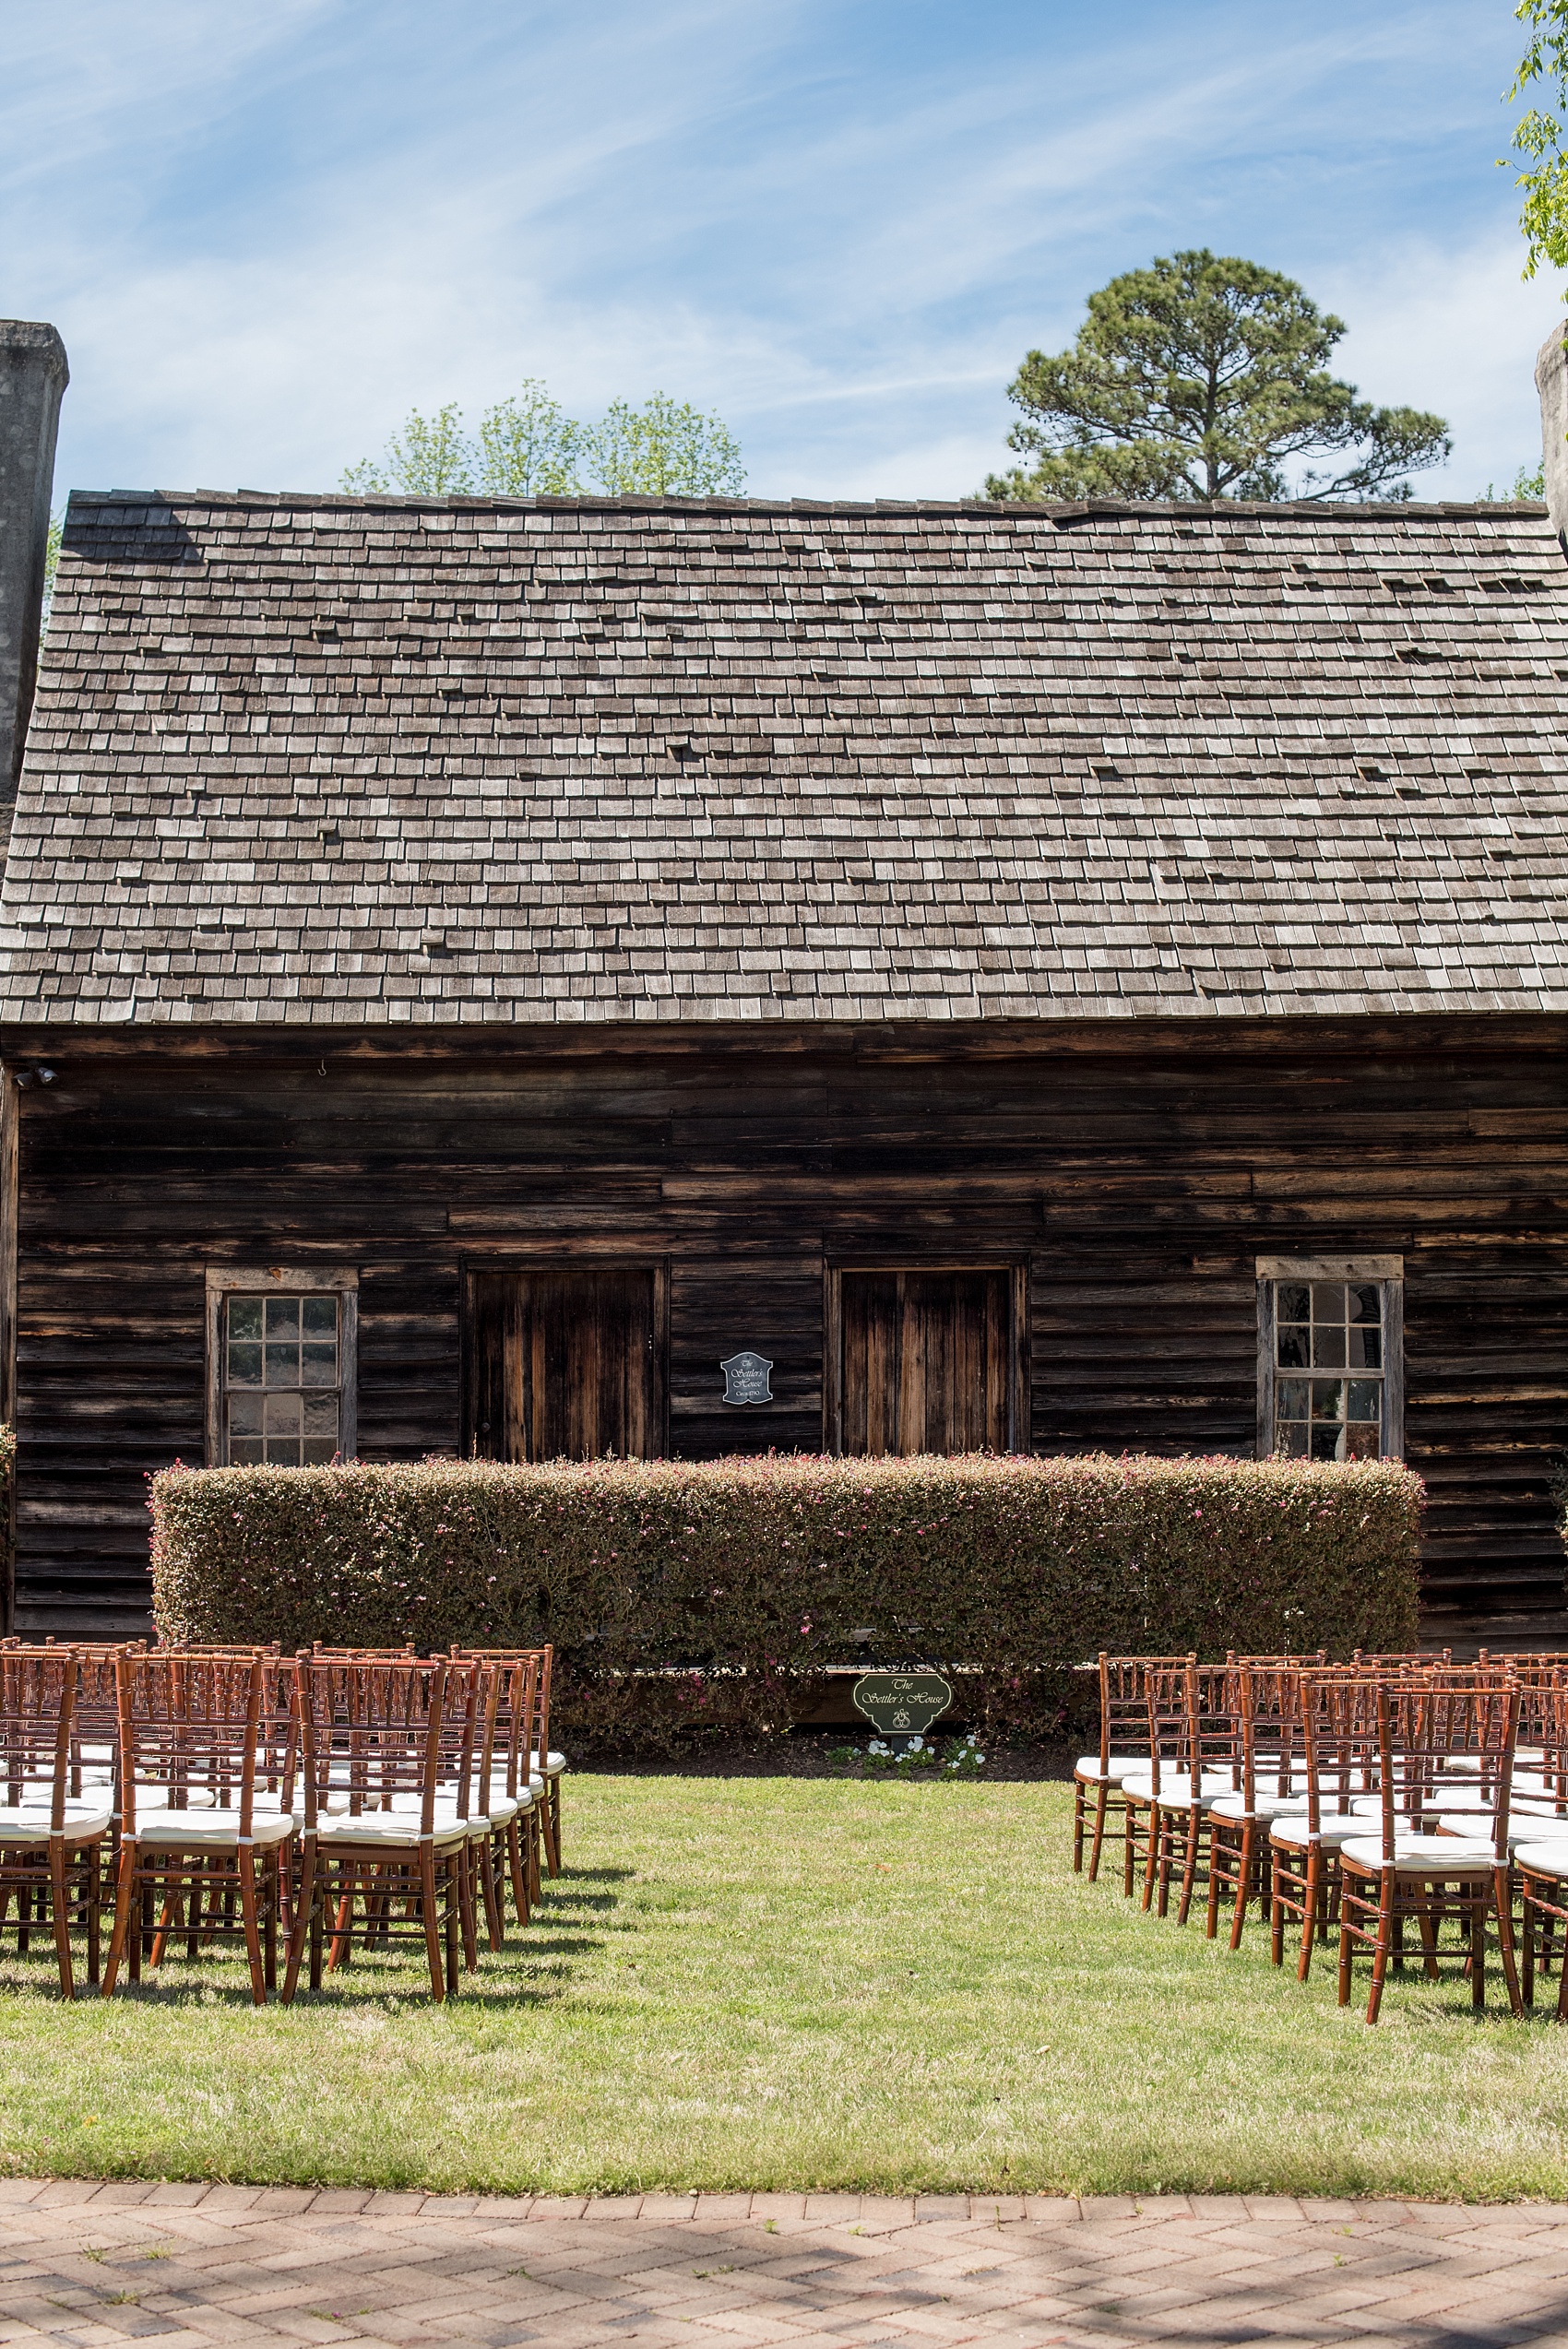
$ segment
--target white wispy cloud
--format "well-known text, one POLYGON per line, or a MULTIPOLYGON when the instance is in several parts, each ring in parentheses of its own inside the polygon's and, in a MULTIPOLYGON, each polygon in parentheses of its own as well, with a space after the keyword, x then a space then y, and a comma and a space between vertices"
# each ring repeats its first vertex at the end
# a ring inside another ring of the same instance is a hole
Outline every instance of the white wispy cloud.
POLYGON ((412 0, 274 0, 267 11, 227 11, 211 0, 72 0, 29 17, 0 104, 0 203, 9 269, 3 306, 59 323, 73 356, 61 469, 95 484, 317 486, 379 445, 407 408, 456 397, 472 410, 535 374, 579 413, 659 386, 718 408, 742 430, 755 487, 826 493, 965 494, 1000 457, 1010 416, 1004 389, 1026 347, 1066 342, 1092 285, 1158 251, 1204 241, 1289 269, 1353 323, 1344 362, 1370 395, 1442 409, 1461 443, 1449 480, 1467 493, 1531 452, 1530 359, 1552 296, 1520 291, 1501 174, 1487 175, 1511 36, 1457 0, 1379 13, 1324 0, 1307 31, 1255 0, 1197 0, 1181 15, 1146 0, 1099 28, 1065 0, 1005 1, 969 18, 956 63, 944 13, 893 1, 742 0, 476 0, 436 21, 412 0))

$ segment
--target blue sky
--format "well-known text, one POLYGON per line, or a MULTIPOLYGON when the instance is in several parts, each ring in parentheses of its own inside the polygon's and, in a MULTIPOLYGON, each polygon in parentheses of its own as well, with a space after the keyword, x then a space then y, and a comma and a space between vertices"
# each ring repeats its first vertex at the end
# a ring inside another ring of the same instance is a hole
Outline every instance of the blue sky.
POLYGON ((229 0, 10 0, 0 123, 0 313, 54 321, 72 357, 58 486, 320 488, 380 445, 409 407, 457 398, 471 413, 535 374, 579 415, 659 387, 721 412, 741 439, 754 491, 814 495, 967 495, 1004 456, 1007 382, 1027 348, 1065 346, 1092 288, 1158 254, 1203 243, 1289 272, 1350 325, 1337 363, 1371 397, 1439 409, 1455 427, 1455 459, 1417 492, 1467 497, 1539 452, 1532 356, 1562 301, 1555 281, 1524 285, 1501 94, 1520 45, 1508 0, 1316 0, 1309 10, 1261 0, 287 0, 237 7, 229 0))

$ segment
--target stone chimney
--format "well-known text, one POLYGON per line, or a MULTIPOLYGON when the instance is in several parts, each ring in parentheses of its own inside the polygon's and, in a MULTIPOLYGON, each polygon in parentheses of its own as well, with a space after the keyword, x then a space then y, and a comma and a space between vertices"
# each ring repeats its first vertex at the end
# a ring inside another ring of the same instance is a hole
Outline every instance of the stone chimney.
POLYGON ((1546 493, 1550 521, 1564 552, 1568 555, 1568 350, 1565 347, 1568 326, 1567 318, 1556 324, 1538 352, 1535 372, 1540 401, 1546 493))
POLYGON ((16 796, 36 679, 58 415, 68 375, 65 350, 54 327, 46 324, 0 319, 0 809, 8 810, 16 796))

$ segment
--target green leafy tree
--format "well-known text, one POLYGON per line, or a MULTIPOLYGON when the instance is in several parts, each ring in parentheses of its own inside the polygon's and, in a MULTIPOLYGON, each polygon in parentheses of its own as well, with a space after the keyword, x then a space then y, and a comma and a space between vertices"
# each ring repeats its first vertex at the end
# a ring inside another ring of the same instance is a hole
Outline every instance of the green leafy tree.
POLYGON ((1071 350, 1055 357, 1030 351, 1008 392, 1025 416, 1009 435, 1009 446, 1034 461, 987 480, 988 496, 1037 501, 1093 496, 1205 502, 1224 498, 1408 499, 1408 474, 1443 461, 1452 446, 1443 418, 1408 408, 1381 409, 1360 399, 1354 386, 1330 376, 1324 364, 1346 330, 1342 321, 1318 310, 1297 282, 1251 263, 1202 250, 1183 252, 1119 277, 1088 299, 1088 315, 1071 350), (1331 459, 1290 488, 1288 459, 1331 459))
POLYGON ((483 414, 478 434, 475 470, 481 494, 501 496, 571 494, 579 489, 578 468, 585 438, 582 426, 569 419, 539 379, 526 379, 517 395, 497 404, 483 414))
POLYGON ((365 460, 343 472, 341 486, 355 494, 398 493, 413 496, 468 494, 473 492, 474 451, 461 426, 461 409, 450 402, 430 419, 412 409, 400 432, 387 443, 383 461, 365 460))
POLYGON ((598 424, 586 426, 566 416, 541 381, 529 378, 517 394, 484 411, 476 436, 464 433, 460 408, 449 403, 429 418, 413 409, 379 460, 367 459, 344 470, 340 486, 353 494, 523 496, 580 493, 710 495, 738 493, 745 480, 740 448, 719 418, 656 392, 640 409, 616 399, 598 424))
POLYGON ((673 494, 694 496, 737 494, 745 484, 740 448, 718 416, 705 413, 657 392, 639 409, 619 399, 612 403, 600 422, 585 435, 585 454, 591 473, 605 494, 673 494))
MULTIPOLYGON (((1546 496, 1544 456, 1533 471, 1523 464, 1518 468, 1512 488, 1506 494, 1515 501, 1540 500, 1546 496)), ((1494 485, 1490 482, 1478 502, 1494 502, 1496 497, 1494 485)))
POLYGON ((1526 193, 1519 222, 1527 245, 1524 279, 1534 279, 1541 262, 1568 270, 1568 160, 1562 149, 1563 121, 1568 113, 1568 0, 1520 0, 1514 13, 1529 30, 1530 38, 1515 79, 1503 101, 1514 103, 1538 90, 1545 105, 1532 104, 1515 125, 1512 136, 1515 163, 1522 165, 1515 184, 1526 193))

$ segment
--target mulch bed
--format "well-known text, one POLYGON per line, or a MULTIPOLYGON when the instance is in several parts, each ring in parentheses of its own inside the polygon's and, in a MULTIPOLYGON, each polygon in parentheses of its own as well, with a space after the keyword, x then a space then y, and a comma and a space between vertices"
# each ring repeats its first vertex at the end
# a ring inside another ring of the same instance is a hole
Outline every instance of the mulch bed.
MULTIPOLYGON (((684 1756, 647 1758, 602 1756, 574 1762, 572 1767, 605 1774, 713 1777, 888 1778, 932 1784, 950 1774, 943 1770, 869 1770, 864 1762, 833 1759, 849 1747, 864 1748, 870 1730, 814 1729, 796 1731, 786 1738, 719 1745, 684 1756)), ((1070 1781, 1079 1748, 1066 1742, 1038 1745, 986 1745, 984 1763, 976 1775, 986 1781, 1070 1781)), ((935 1740, 945 1750, 947 1741, 938 1730, 935 1740)))

